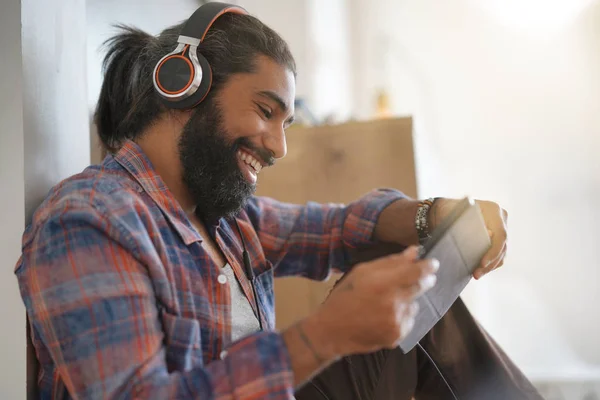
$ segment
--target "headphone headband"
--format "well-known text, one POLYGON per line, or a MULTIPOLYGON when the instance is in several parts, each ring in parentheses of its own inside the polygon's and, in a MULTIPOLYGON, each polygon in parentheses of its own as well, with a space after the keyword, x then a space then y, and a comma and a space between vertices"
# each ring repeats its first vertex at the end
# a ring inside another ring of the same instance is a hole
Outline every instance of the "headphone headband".
POLYGON ((209 91, 212 83, 212 71, 208 62, 197 49, 204 39, 208 31, 216 20, 225 13, 248 14, 246 10, 241 7, 229 4, 217 2, 210 2, 202 5, 191 15, 182 28, 176 48, 158 61, 153 73, 153 84, 164 105, 170 108, 182 109, 195 107, 205 98, 209 91))
POLYGON ((180 34, 180 37, 189 38, 198 40, 197 45, 203 41, 206 34, 215 21, 222 15, 226 13, 248 14, 246 10, 241 7, 229 4, 217 2, 211 2, 203 5, 196 10, 190 17, 184 25, 180 34))

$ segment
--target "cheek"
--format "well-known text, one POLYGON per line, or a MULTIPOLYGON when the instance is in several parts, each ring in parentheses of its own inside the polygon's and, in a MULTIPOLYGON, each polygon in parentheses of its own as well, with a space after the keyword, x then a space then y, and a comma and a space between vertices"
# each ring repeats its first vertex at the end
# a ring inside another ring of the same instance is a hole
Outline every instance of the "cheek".
POLYGON ((267 128, 267 122, 262 119, 255 111, 245 113, 241 113, 236 116, 231 118, 231 120, 226 122, 227 131, 237 137, 250 137, 262 135, 267 128))

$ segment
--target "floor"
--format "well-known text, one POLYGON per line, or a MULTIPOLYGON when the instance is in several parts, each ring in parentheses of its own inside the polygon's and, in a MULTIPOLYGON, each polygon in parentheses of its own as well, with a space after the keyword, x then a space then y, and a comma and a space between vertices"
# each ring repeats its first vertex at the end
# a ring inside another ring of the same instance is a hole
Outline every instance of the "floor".
POLYGON ((600 382, 538 382, 536 385, 545 400, 600 400, 600 382))

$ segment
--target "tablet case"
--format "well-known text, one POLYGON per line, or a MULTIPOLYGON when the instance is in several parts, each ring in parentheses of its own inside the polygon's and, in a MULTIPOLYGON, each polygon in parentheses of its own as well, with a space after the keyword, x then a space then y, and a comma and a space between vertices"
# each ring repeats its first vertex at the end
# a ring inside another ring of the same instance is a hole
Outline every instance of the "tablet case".
MULTIPOLYGON (((473 272, 479 264, 484 254, 489 250, 491 243, 483 217, 479 208, 471 199, 465 198, 458 203, 445 219, 434 231, 431 238, 424 246, 423 257, 439 259, 440 264, 436 285, 422 296, 417 299, 419 310, 413 329, 404 340, 400 343, 400 347, 405 354, 409 352, 442 317, 457 299, 470 280, 473 272)), ((384 243, 364 249, 358 249, 352 256, 352 265, 394 252, 403 251, 403 247, 399 245, 384 243)))

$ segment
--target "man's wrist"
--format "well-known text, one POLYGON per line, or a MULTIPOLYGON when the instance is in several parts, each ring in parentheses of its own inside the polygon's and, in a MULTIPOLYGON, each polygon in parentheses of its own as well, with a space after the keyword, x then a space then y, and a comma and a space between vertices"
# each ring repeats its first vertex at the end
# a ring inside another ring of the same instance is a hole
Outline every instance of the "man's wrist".
POLYGON ((294 383, 296 387, 300 386, 323 369, 339 358, 337 351, 336 337, 333 336, 318 318, 317 314, 315 314, 303 319, 282 332, 282 337, 287 348, 294 376, 294 383))
POLYGON ((317 311, 317 313, 310 315, 298 324, 297 328, 303 341, 314 356, 319 362, 329 363, 336 360, 341 357, 341 352, 337 345, 337 341, 334 334, 328 331, 328 328, 326 323, 320 319, 320 315, 317 311))
POLYGON ((373 236, 375 240, 385 242, 399 243, 407 246, 417 244, 423 244, 456 203, 459 200, 443 198, 432 198, 425 213, 419 210, 425 202, 411 199, 401 199, 392 203, 382 211, 376 224, 373 236), (419 228, 426 228, 422 230, 419 228))
POLYGON ((431 233, 439 225, 444 218, 457 202, 458 201, 454 199, 442 198, 436 198, 432 205, 429 211, 428 218, 428 222, 431 233))

